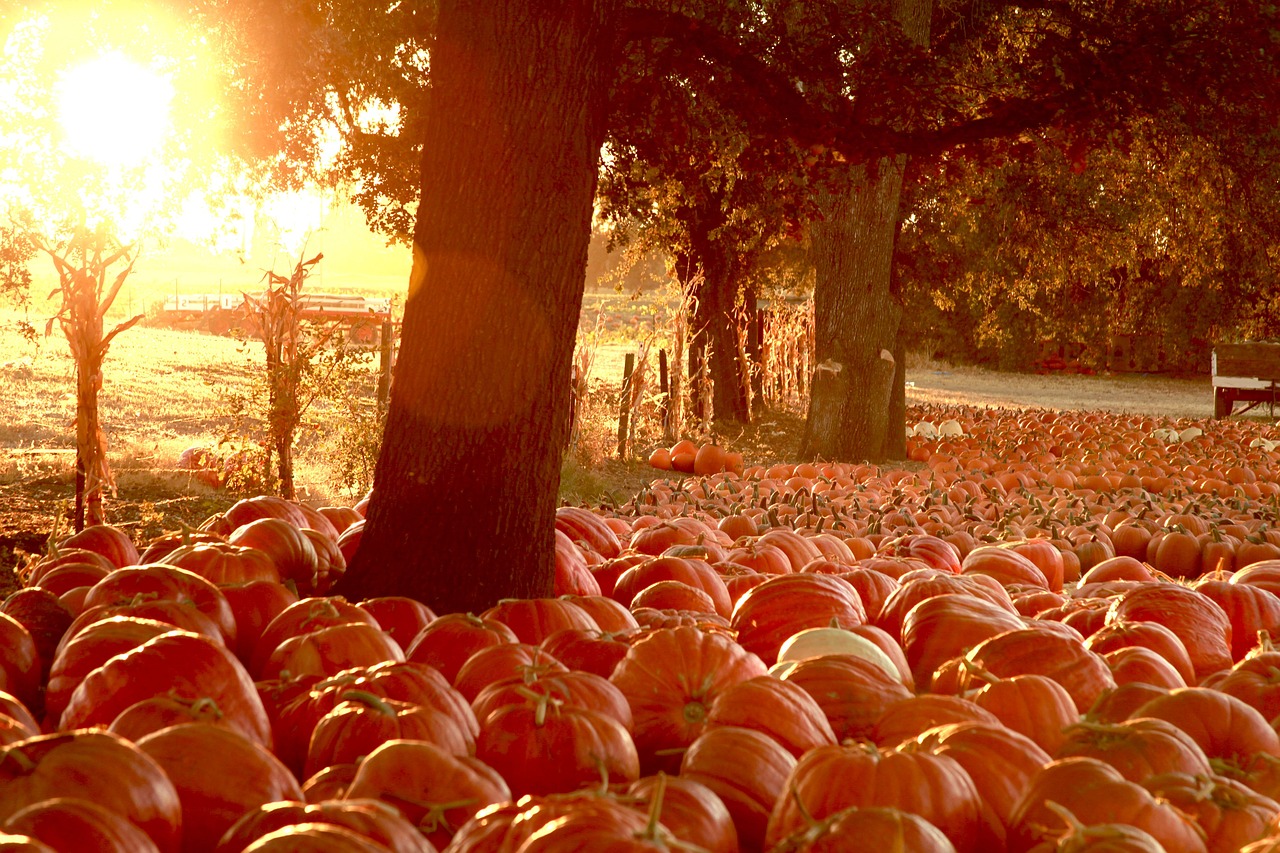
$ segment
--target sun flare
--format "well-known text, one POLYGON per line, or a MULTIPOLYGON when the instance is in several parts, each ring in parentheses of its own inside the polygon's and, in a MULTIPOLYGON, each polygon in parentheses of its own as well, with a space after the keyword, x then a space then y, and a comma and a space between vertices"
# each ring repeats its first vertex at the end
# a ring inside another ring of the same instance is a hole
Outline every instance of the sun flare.
POLYGON ((131 167, 140 164, 159 147, 170 130, 170 107, 174 92, 172 84, 164 77, 120 53, 107 53, 69 70, 63 75, 58 88, 58 113, 68 151, 111 167, 131 167))

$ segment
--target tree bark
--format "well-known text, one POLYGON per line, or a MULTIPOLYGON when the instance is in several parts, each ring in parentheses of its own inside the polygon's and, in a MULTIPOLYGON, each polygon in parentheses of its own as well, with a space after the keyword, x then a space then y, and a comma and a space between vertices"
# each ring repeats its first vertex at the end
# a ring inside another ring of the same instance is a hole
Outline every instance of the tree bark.
MULTIPOLYGON (((690 328, 690 375, 697 377, 705 359, 712 387, 712 413, 714 421, 748 423, 751 419, 749 388, 739 351, 738 330, 740 319, 735 310, 738 296, 738 277, 742 269, 735 256, 738 247, 726 245, 713 235, 725 222, 720 200, 713 196, 705 204, 692 206, 686 210, 685 223, 690 239, 689 251, 677 267, 690 272, 690 279, 683 282, 686 287, 693 286, 695 296, 690 328)), ((694 394, 695 411, 699 411, 699 397, 694 394)))
MULTIPOLYGON (((892 262, 905 155, 854 168, 848 193, 828 200, 824 219, 813 227, 812 250, 816 275, 814 296, 816 365, 810 391, 810 402, 801 456, 831 460, 877 460, 905 457, 905 373, 902 363, 904 348, 898 337, 902 309, 891 287, 892 262)), ((932 0, 893 0, 893 13, 909 37, 927 43, 932 0)))
POLYGON ((584 283, 607 86, 605 26, 612 0, 448 0, 440 5, 422 168, 422 191, 415 229, 414 261, 384 439, 361 546, 334 592, 354 598, 397 593, 419 599, 438 612, 479 611, 504 598, 549 596, 553 589, 554 510, 569 407, 571 360, 584 283))
POLYGON ((813 376, 802 456, 834 460, 883 460, 889 425, 889 409, 896 363, 893 357, 901 311, 890 291, 890 272, 901 182, 900 163, 883 161, 873 171, 859 166, 850 194, 830 204, 825 220, 815 225, 812 249, 816 274, 814 299, 816 368, 813 376))
POLYGON ((695 347, 700 345, 705 357, 712 386, 712 410, 714 421, 748 423, 752 417, 739 357, 737 329, 739 320, 735 314, 736 286, 727 264, 715 261, 703 261, 703 275, 692 325, 695 347))

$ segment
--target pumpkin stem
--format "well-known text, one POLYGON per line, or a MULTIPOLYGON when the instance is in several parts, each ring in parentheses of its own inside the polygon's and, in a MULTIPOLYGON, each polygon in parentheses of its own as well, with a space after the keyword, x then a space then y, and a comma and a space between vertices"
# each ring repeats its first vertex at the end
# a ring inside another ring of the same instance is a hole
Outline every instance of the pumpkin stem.
POLYGON ((46 552, 49 557, 58 557, 59 551, 57 542, 60 528, 65 515, 65 508, 64 504, 60 502, 57 506, 55 515, 46 544, 46 552))
POLYGON ((349 701, 367 706, 388 717, 396 717, 396 710, 385 699, 371 692, 362 690, 347 690, 339 695, 339 702, 349 701))
POLYGON ((649 804, 648 820, 644 830, 636 838, 647 840, 656 840, 660 838, 660 818, 664 802, 665 793, 667 785, 667 774, 660 771, 657 775, 657 780, 649 804))

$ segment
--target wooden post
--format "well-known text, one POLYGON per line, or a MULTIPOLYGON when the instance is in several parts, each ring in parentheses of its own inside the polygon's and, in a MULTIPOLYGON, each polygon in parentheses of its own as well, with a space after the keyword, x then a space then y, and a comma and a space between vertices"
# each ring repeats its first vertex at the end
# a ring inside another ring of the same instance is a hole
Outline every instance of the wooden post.
POLYGON ((83 461, 79 453, 77 453, 76 462, 74 517, 73 521, 75 533, 83 530, 85 525, 85 470, 83 461))
POLYGON ((710 357, 709 348, 704 348, 699 366, 697 383, 698 393, 697 411, 701 424, 701 428, 705 431, 709 430, 711 421, 712 395, 711 381, 709 375, 709 365, 710 357))
POLYGON ((630 387, 632 374, 634 369, 635 353, 627 353, 625 357, 623 381, 620 397, 618 434, 618 459, 625 459, 627 454, 627 439, 629 432, 630 387))
POLYGON ((659 417, 665 439, 671 434, 670 409, 669 403, 670 395, 667 354, 665 349, 659 349, 659 382, 660 394, 658 406, 659 410, 659 417))
POLYGON ((763 362, 764 336, 764 310, 757 299, 748 314, 748 362, 753 368, 751 374, 751 385, 753 402, 762 404, 764 397, 764 366, 763 362))
POLYGON ((394 329, 391 319, 385 319, 382 325, 380 349, 379 376, 377 386, 377 404, 380 412, 385 412, 389 404, 389 397, 391 381, 394 329))

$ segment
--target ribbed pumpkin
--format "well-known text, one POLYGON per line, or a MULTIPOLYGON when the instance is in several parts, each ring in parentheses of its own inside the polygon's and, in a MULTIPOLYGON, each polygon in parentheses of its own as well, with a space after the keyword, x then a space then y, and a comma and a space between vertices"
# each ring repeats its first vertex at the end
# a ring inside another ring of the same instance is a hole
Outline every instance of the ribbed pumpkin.
POLYGON ((843 746, 818 747, 803 756, 792 771, 770 817, 765 839, 766 849, 810 824, 850 807, 890 807, 916 814, 938 827, 952 842, 957 851, 988 851, 996 841, 995 832, 984 816, 984 804, 967 772, 952 758, 925 752, 884 751, 866 743, 843 746))
POLYGON ((750 590, 734 606, 731 623, 742 646, 770 664, 776 662, 779 649, 787 639, 802 629, 832 625, 848 629, 866 622, 866 613, 858 594, 851 584, 837 576, 808 573, 798 573, 778 576, 750 590))

